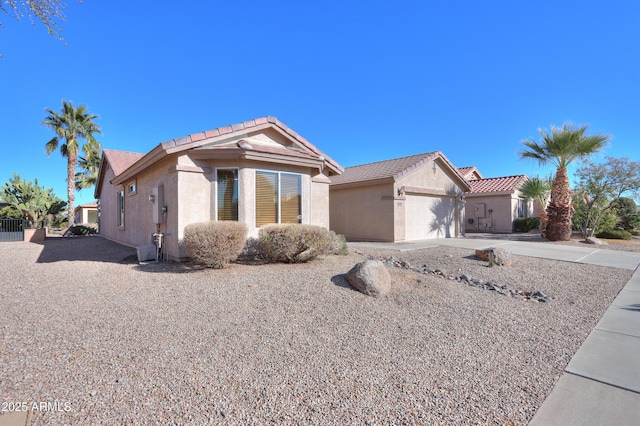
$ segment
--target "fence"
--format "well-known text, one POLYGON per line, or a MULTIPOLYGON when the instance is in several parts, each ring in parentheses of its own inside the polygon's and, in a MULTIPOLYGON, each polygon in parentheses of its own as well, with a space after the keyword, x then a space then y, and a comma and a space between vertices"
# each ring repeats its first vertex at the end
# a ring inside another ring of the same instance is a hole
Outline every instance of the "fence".
POLYGON ((24 231, 26 224, 23 219, 0 219, 0 242, 11 241, 24 241, 24 231))

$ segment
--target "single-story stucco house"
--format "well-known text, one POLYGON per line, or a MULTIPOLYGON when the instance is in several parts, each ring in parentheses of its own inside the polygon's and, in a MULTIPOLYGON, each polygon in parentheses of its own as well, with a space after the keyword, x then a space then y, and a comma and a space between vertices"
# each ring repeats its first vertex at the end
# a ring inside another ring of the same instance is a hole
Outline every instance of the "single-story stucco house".
POLYGON ((476 169, 467 167, 460 169, 463 175, 468 178, 471 190, 465 194, 466 206, 466 232, 512 233, 514 229, 514 222, 515 218, 530 217, 534 214, 533 202, 525 200, 518 188, 529 179, 526 175, 519 175, 488 178, 483 178, 476 169))
POLYGON ((330 227, 337 233, 344 234, 348 240, 355 241, 359 240, 396 242, 436 238, 460 237, 464 232, 464 193, 471 190, 469 183, 440 151, 426 153, 345 168, 344 174, 331 176, 330 197, 330 227))
POLYGON ((182 243, 185 227, 191 223, 224 220, 238 221, 247 224, 249 236, 256 236, 260 226, 277 223, 301 223, 329 227, 329 191, 330 177, 342 174, 342 167, 304 138, 274 117, 267 116, 171 140, 160 144, 146 154, 109 150, 103 152, 95 194, 100 206, 100 228, 102 236, 127 245, 138 246, 152 243, 152 235, 157 232, 164 233, 164 249, 168 259, 181 260, 187 256, 182 243))
POLYGON ((89 202, 75 207, 74 212, 74 216, 75 224, 98 224, 98 206, 97 202, 89 202))

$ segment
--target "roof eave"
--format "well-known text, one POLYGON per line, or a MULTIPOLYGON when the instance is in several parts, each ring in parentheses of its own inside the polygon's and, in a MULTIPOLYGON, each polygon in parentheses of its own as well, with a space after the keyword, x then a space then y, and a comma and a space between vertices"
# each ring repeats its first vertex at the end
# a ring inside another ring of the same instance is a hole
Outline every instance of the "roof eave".
POLYGON ((132 178, 155 163, 168 156, 167 150, 165 149, 164 144, 160 144, 120 174, 110 181, 115 185, 121 184, 126 181, 132 178))

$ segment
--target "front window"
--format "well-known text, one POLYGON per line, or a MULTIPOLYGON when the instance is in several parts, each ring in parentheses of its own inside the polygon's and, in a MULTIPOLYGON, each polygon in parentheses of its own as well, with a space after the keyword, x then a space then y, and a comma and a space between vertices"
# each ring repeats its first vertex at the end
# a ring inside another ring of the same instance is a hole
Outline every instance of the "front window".
POLYGON ((125 212, 124 197, 124 190, 122 190, 118 192, 117 197, 117 209, 118 213, 117 220, 117 226, 122 227, 124 226, 124 216, 125 212))
POLYGON ((256 171, 256 227, 260 227, 267 224, 282 223, 301 223, 301 175, 286 173, 276 172, 256 171))
POLYGON ((529 215, 528 202, 524 199, 520 198, 519 200, 518 198, 518 218, 524 218, 529 217, 529 215))
POLYGON ((238 221, 238 169, 217 169, 217 220, 238 221))

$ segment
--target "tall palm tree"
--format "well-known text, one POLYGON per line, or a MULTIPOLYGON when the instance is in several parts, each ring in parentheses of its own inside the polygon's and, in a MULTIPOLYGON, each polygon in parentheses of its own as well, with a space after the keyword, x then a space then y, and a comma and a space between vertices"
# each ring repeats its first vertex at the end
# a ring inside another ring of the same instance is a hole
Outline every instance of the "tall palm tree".
POLYGON ((93 142, 88 142, 83 146, 84 156, 78 156, 78 165, 81 170, 75 174, 75 182, 76 190, 79 190, 93 187, 96 183, 100 164, 100 156, 101 146, 99 142, 94 140, 93 142))
POLYGON ((546 230, 548 219, 546 210, 550 195, 553 178, 553 176, 542 178, 536 176, 525 181, 519 188, 519 190, 527 201, 531 200, 540 207, 540 222, 539 226, 541 238, 546 238, 546 230))
POLYGON ((50 141, 46 143, 46 152, 49 155, 59 147, 62 156, 67 158, 67 178, 68 216, 69 226, 74 226, 75 176, 78 160, 78 153, 81 148, 80 138, 86 140, 89 144, 93 144, 97 143, 93 135, 101 133, 100 127, 92 120, 98 119, 97 115, 89 114, 86 110, 87 107, 82 105, 75 108, 71 102, 67 102, 63 100, 60 114, 50 109, 46 109, 47 115, 42 124, 52 129, 56 135, 50 141), (61 139, 65 143, 60 144, 61 139))
POLYGON ((550 132, 540 129, 541 141, 537 141, 531 138, 521 142, 527 147, 519 152, 520 157, 536 160, 541 166, 551 163, 556 167, 556 173, 552 184, 550 200, 547 208, 548 220, 546 231, 546 238, 552 241, 566 241, 570 239, 572 230, 572 224, 571 220, 574 212, 572 204, 572 193, 567 172, 567 166, 577 159, 584 159, 603 148, 610 139, 609 135, 596 134, 590 135, 585 133, 588 126, 576 127, 570 124, 565 123, 562 128, 552 127, 550 132))

